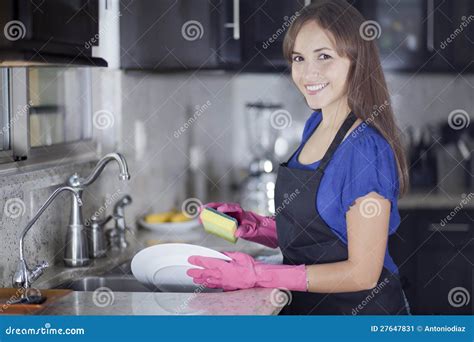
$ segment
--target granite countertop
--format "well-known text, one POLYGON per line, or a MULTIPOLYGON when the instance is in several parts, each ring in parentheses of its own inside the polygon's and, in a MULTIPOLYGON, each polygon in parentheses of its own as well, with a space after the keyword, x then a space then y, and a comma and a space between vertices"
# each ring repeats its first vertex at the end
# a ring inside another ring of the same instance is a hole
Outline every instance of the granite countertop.
POLYGON ((142 292, 90 292, 76 291, 52 303, 36 314, 45 315, 277 315, 281 309, 278 300, 284 293, 276 289, 255 288, 251 289, 216 293, 164 293, 142 292))
MULTIPOLYGON (((286 294, 276 289, 254 288, 252 289, 224 292, 202 293, 196 292, 192 293, 136 292, 98 291, 75 291, 48 305, 36 314, 43 315, 277 315, 282 308, 281 301, 287 299, 286 294)), ((243 240, 233 244, 209 234, 203 234, 195 241, 186 241, 175 236, 158 236, 153 232, 142 229, 136 229, 134 234, 128 236, 129 245, 127 249, 122 251, 110 251, 107 257, 93 260, 91 264, 85 267, 69 268, 62 265, 52 265, 33 286, 39 289, 52 288, 66 281, 88 276, 96 276, 102 274, 123 263, 130 260, 138 251, 152 244, 168 242, 182 242, 197 244, 221 251, 240 251, 261 258, 267 258, 272 262, 278 263, 279 257, 279 251, 243 240)))

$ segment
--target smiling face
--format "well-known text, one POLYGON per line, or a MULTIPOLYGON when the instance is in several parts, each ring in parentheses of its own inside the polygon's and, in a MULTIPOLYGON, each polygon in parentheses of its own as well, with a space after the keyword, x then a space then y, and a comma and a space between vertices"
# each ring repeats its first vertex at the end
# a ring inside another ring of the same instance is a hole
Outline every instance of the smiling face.
POLYGON ((350 62, 349 58, 340 56, 336 53, 335 48, 328 32, 320 27, 315 21, 308 21, 301 28, 296 37, 293 49, 292 58, 292 77, 294 82, 305 97, 309 107, 313 109, 322 109, 335 107, 338 108, 347 108, 347 91, 346 82, 350 66, 350 62))

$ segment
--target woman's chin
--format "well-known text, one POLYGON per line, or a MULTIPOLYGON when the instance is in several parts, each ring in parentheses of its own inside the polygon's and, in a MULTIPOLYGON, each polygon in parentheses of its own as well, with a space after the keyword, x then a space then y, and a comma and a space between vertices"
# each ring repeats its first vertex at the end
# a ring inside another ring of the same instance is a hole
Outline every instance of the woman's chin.
POLYGON ((310 108, 314 110, 315 110, 319 109, 324 108, 325 105, 326 104, 321 101, 315 101, 311 99, 307 99, 307 103, 310 108))

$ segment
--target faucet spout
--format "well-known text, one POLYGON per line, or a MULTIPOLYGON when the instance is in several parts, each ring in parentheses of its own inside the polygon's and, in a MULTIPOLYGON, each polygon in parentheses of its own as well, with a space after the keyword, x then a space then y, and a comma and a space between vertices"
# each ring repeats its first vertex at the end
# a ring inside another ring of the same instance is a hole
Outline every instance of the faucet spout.
POLYGON ((120 169, 119 180, 129 180, 130 176, 127 163, 123 155, 119 153, 109 153, 102 157, 97 164, 89 176, 85 179, 81 179, 77 177, 73 177, 70 181, 70 185, 76 187, 85 187, 91 184, 96 180, 103 170, 108 163, 115 160, 119 166, 120 169))
POLYGON ((22 287, 26 288, 43 273, 43 270, 48 266, 47 262, 43 262, 41 265, 37 265, 35 269, 31 270, 28 267, 24 255, 24 239, 27 233, 42 214, 53 201, 61 192, 66 191, 72 192, 76 201, 79 206, 82 206, 82 203, 79 191, 71 187, 65 186, 58 188, 52 193, 30 221, 28 223, 21 234, 19 242, 19 248, 20 260, 13 279, 13 287, 22 287))
MULTIPOLYGON (((84 224, 82 212, 76 201, 73 201, 69 223, 66 235, 66 246, 63 259, 66 266, 71 267, 81 267, 90 264, 90 254, 89 243, 86 228, 84 224)), ((130 176, 127 163, 123 155, 119 153, 109 153, 101 158, 93 169, 88 177, 82 178, 76 173, 69 177, 67 184, 77 190, 81 198, 82 191, 88 186, 95 182, 109 162, 114 161, 119 165, 119 180, 129 180, 130 176)))

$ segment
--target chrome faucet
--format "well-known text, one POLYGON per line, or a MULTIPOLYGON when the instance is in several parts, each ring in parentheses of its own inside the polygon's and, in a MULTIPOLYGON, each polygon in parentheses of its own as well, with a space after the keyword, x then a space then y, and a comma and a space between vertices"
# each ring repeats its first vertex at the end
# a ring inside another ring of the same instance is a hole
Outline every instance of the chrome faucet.
POLYGON ((29 268, 24 257, 24 238, 29 230, 45 210, 51 203, 55 199, 57 195, 63 191, 69 191, 73 193, 74 202, 79 206, 81 206, 82 202, 78 191, 72 187, 64 186, 55 190, 41 207, 35 215, 28 223, 21 235, 19 241, 20 259, 17 265, 12 281, 13 287, 20 288, 29 288, 31 284, 41 276, 46 268, 50 265, 45 261, 37 265, 31 270, 29 268))
MULTIPOLYGON (((83 218, 81 207, 73 200, 70 219, 66 237, 66 246, 64 256, 64 262, 66 266, 73 267, 85 266, 90 263, 88 240, 83 218)), ((79 177, 77 173, 73 174, 68 180, 68 185, 76 190, 82 201, 82 193, 85 187, 93 183, 101 173, 107 164, 111 161, 116 161, 120 169, 119 180, 129 180, 130 176, 128 170, 128 166, 124 157, 118 153, 109 153, 101 158, 89 176, 84 179, 79 177)))
POLYGON ((113 249, 123 249, 127 247, 128 243, 126 240, 126 234, 127 228, 126 224, 125 219, 124 207, 129 205, 132 203, 132 199, 129 195, 125 195, 118 200, 114 206, 112 218, 113 217, 115 221, 115 227, 107 232, 108 236, 108 242, 109 246, 113 249))

